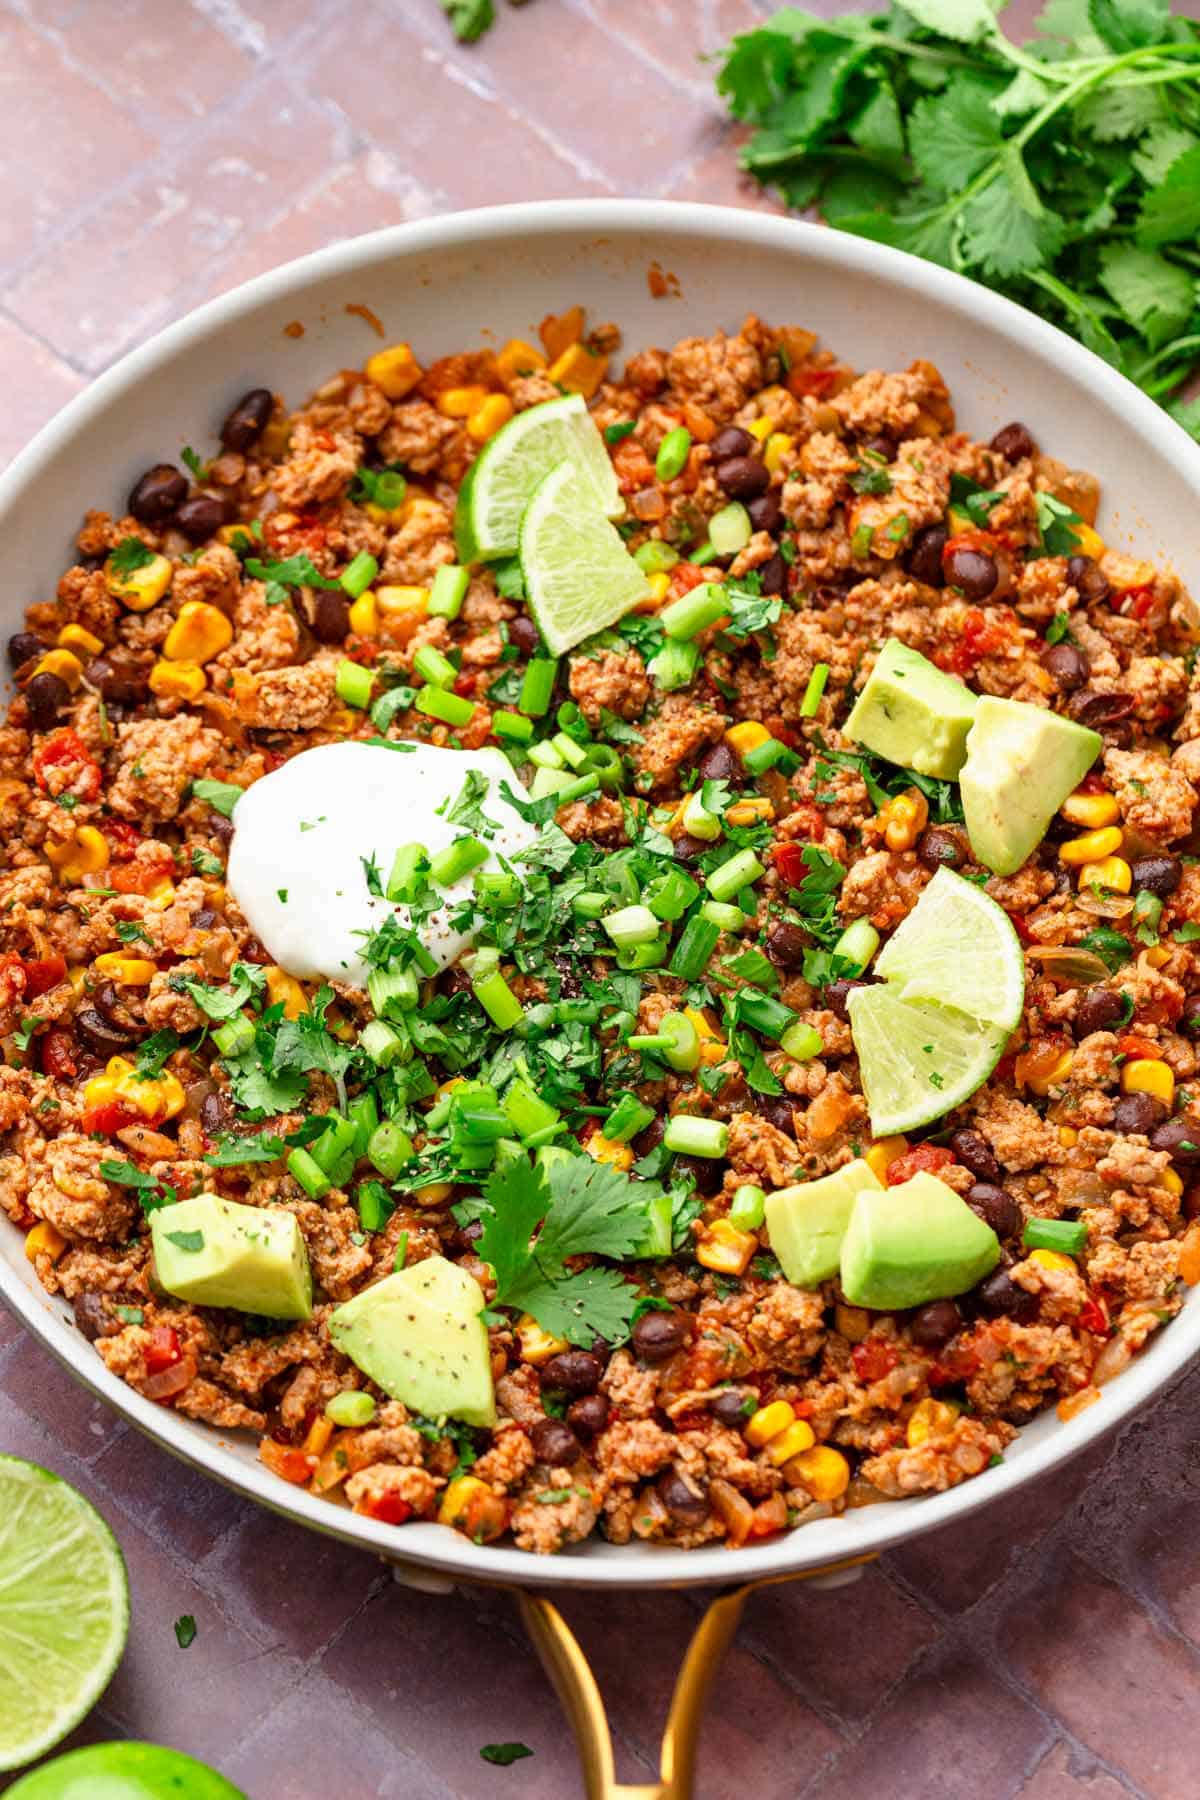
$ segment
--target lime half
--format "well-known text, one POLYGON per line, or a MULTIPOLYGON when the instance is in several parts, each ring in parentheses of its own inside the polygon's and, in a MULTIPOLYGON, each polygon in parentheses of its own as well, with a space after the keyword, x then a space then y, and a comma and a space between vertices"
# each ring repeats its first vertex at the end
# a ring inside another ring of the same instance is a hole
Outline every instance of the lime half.
POLYGON ((462 564, 516 553, 522 515, 535 490, 552 469, 568 459, 577 467, 580 490, 594 510, 607 517, 619 517, 624 509, 615 474, 603 440, 581 395, 570 394, 521 411, 491 438, 475 460, 460 491, 455 518, 456 551, 462 564))
POLYGON ((624 616, 649 592, 646 577, 626 548, 619 534, 597 506, 592 493, 572 463, 562 463, 541 481, 522 518, 520 532, 520 557, 530 612, 551 654, 558 655, 624 616))
POLYGON ((129 1624, 128 1579, 119 1546, 100 1514, 71 1485, 36 1465, 11 1456, 0 1456, 0 1770, 12 1770, 45 1753, 80 1722, 106 1688, 123 1652, 129 1624))
POLYGON ((923 891, 914 910, 901 923, 874 964, 875 973, 892 985, 903 999, 936 1001, 1012 1031, 1020 1020, 1024 1001, 1024 957, 1019 939, 1004 909, 976 885, 947 869, 940 869, 923 891))
POLYGON ((1009 1029, 975 1019, 957 1009, 925 1000, 901 999, 892 987, 880 985, 854 990, 849 996, 848 1011, 873 1133, 877 1138, 898 1134, 935 1121, 968 1098, 987 1078, 1003 1054, 1009 1037, 1009 1029))
POLYGON ((172 1749, 143 1742, 123 1740, 91 1746, 73 1751, 29 1773, 8 1791, 7 1800, 246 1800, 246 1796, 217 1772, 188 1755, 172 1749))

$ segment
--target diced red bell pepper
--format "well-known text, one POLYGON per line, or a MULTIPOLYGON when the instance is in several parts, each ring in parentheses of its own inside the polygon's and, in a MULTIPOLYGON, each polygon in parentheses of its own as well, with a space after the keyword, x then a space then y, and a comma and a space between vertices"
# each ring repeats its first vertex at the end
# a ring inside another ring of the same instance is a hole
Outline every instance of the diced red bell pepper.
POLYGON ((61 793, 72 790, 85 800, 95 799, 101 787, 101 771, 76 731, 69 726, 51 732, 33 753, 32 761, 36 782, 43 792, 61 793), (64 779, 51 781, 51 771, 61 771, 64 779), (69 771, 77 767, 78 773, 72 776, 69 771))
MULTIPOLYGON (((967 612, 958 642, 940 662, 958 675, 970 675, 984 658, 1007 647, 1012 640, 1011 630, 1007 626, 1007 615, 991 619, 979 609, 973 608, 967 612)), ((947 552, 956 547, 978 547, 975 541, 977 534, 968 534, 950 539, 946 547, 947 552)))
POLYGON ((456 695, 465 698, 473 698, 477 687, 478 677, 476 671, 464 671, 459 673, 453 684, 453 690, 456 695))
POLYGON ((134 826, 126 821, 113 819, 104 822, 103 830, 113 856, 120 861, 127 861, 134 855, 138 846, 143 840, 143 834, 134 826))
POLYGON ((967 1380, 979 1370, 979 1355, 972 1346, 951 1344, 930 1367, 927 1377, 930 1388, 936 1388, 959 1384, 967 1380))
POLYGON ((152 1328, 147 1346, 143 1352, 147 1370, 151 1373, 157 1373, 179 1362, 182 1352, 178 1335, 173 1326, 159 1325, 152 1328))
POLYGON ((112 1137, 120 1130, 134 1124, 148 1124, 147 1119, 117 1100, 87 1110, 82 1114, 81 1127, 85 1135, 98 1134, 112 1137))
POLYGON ((900 1156, 887 1166, 886 1185, 897 1186, 919 1172, 927 1172, 935 1175, 952 1166, 957 1159, 947 1147, 928 1144, 921 1144, 900 1156))
POLYGON ((1103 1300, 1096 1296, 1091 1296, 1079 1313, 1077 1323, 1080 1328, 1095 1335, 1104 1336, 1108 1334, 1110 1328, 1108 1312, 1103 1300))
POLYGON ((670 572, 670 589, 672 598, 677 598, 703 584, 706 580, 701 566, 681 560, 670 572))
POLYGON ((851 1361, 856 1377, 864 1383, 872 1383, 881 1379, 895 1368, 899 1360, 899 1352, 895 1346, 878 1339, 867 1339, 852 1348, 851 1361))
POLYGON ((315 1467, 317 1459, 299 1447, 283 1446, 266 1437, 260 1440, 258 1451, 260 1460, 282 1479, 294 1485, 301 1485, 308 1481, 315 1467))
POLYGON ((72 1079, 78 1074, 74 1036, 69 1030, 52 1029, 39 1040, 41 1068, 45 1074, 56 1079, 72 1079))
POLYGON ((805 846, 795 841, 786 841, 775 844, 772 848, 771 856, 776 870, 781 880, 791 887, 798 888, 810 872, 803 853, 805 846))
POLYGON ((49 991, 66 977, 66 961, 60 954, 40 959, 25 959, 15 952, 9 952, 0 958, 0 1005, 7 1007, 22 999, 33 999, 49 991))
POLYGON ((388 1490, 368 1500, 361 1510, 368 1516, 381 1522, 398 1525, 405 1523, 412 1515, 412 1506, 398 1494, 388 1490))
POLYGON ((1112 598, 1113 609, 1125 616, 1141 622, 1147 618, 1155 606, 1156 594, 1152 584, 1144 584, 1115 592, 1112 598))
POLYGON ((1158 1060, 1161 1055, 1161 1048, 1156 1042, 1134 1034, 1122 1035, 1118 1040, 1118 1051, 1126 1060, 1145 1059, 1158 1060))
POLYGON ((838 377, 839 370, 835 367, 800 367, 789 370, 785 384, 792 395, 799 398, 809 395, 820 398, 830 391, 838 377))
POLYGON ((110 867, 105 873, 105 885, 120 893, 147 895, 165 880, 170 880, 174 874, 174 864, 165 862, 145 862, 137 861, 114 868, 110 867))

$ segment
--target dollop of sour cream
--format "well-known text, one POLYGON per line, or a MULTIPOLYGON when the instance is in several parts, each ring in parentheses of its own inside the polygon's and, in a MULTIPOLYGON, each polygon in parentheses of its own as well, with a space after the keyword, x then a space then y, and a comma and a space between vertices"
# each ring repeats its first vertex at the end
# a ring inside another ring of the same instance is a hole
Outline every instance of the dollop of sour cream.
MULTIPOLYGON (((477 836, 490 847, 485 869, 495 869, 533 841, 537 833, 499 793, 502 780, 522 799, 529 797, 500 750, 459 751, 414 744, 404 751, 359 743, 343 743, 307 749, 252 785, 235 806, 226 880, 250 926, 279 967, 300 978, 324 978, 360 987, 366 985, 365 938, 393 915, 404 929, 413 925, 408 908, 370 893, 367 870, 374 865, 385 888, 396 850, 416 841, 432 855, 464 836, 477 836), (447 818, 472 771, 488 781, 478 805, 490 825, 478 826, 447 818)), ((474 870, 443 890, 446 902, 419 925, 420 940, 442 969, 458 959, 472 944, 474 932, 449 920, 473 892, 474 870)))

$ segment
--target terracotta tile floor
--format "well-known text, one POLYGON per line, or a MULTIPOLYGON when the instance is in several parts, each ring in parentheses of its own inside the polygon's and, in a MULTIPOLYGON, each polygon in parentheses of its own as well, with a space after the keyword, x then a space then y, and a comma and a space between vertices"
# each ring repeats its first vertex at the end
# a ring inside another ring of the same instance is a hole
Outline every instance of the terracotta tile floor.
MULTIPOLYGON (((741 181, 699 57, 757 16, 755 0, 536 0, 472 50, 454 45, 432 0, 0 0, 0 461, 114 357, 206 296, 331 239, 448 208, 508 198, 632 192, 764 205, 741 181), (465 130, 444 131, 447 96, 465 130), (576 105, 581 80, 596 103, 576 105)), ((1187 1378, 1122 1437, 959 1535, 924 1538, 837 1593, 776 1589, 752 1601, 710 1710, 699 1785, 702 1800, 862 1800, 1118 1800, 1122 1794, 1193 1800, 1200 1700, 1200 1387, 1187 1378)), ((80 1739, 126 1734, 167 1740, 217 1764, 257 1800, 518 1795, 558 1800, 579 1792, 568 1734, 507 1601, 471 1591, 440 1600, 401 1590, 371 1561, 248 1508, 124 1429, 0 1315, 0 1448, 40 1460, 79 1485, 110 1517, 130 1561, 135 1623, 124 1665, 80 1739), (536 1754, 505 1772, 480 1762, 479 1745, 522 1738, 536 1754), (177 1650, 171 1623, 186 1611, 199 1623, 193 1647, 177 1650)), ((582 1595, 567 1606, 609 1698, 623 1779, 650 1780, 660 1715, 698 1602, 682 1596, 605 1601, 582 1595)))

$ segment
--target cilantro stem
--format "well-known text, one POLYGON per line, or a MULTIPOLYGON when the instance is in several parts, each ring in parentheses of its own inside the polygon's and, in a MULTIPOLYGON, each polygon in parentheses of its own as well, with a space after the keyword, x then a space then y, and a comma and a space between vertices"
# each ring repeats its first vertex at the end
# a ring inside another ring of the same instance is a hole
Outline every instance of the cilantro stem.
POLYGON ((1140 384, 1160 365, 1193 349, 1200 349, 1200 334, 1194 334, 1175 340, 1162 348, 1150 357, 1132 373, 1132 378, 1140 384))

